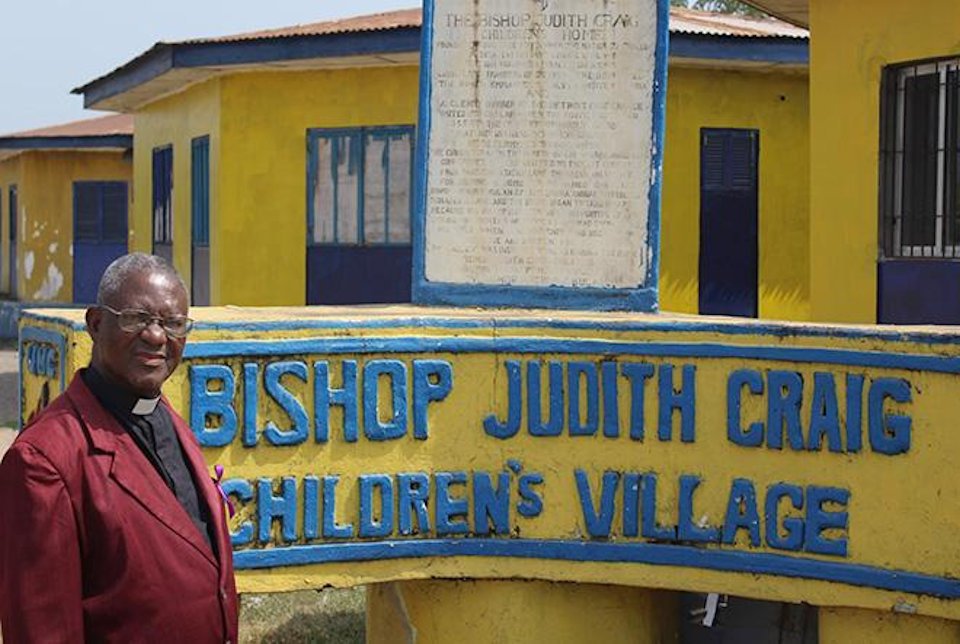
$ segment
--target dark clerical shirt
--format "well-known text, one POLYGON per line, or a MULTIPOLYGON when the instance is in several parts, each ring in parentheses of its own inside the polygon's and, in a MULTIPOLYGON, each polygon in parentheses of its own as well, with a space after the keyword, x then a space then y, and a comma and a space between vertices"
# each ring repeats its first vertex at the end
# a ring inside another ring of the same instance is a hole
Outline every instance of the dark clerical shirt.
POLYGON ((110 383, 92 366, 80 373, 84 382, 96 397, 134 439, 138 446, 183 507, 199 531, 206 539, 209 545, 215 543, 209 510, 199 497, 197 488, 187 465, 169 411, 161 404, 152 405, 153 401, 144 400, 110 383))

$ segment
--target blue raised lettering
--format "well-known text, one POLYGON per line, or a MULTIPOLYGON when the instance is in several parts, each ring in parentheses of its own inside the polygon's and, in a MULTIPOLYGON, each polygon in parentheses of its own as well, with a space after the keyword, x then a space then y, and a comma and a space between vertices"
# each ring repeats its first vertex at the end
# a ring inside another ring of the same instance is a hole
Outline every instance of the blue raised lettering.
POLYGON ((424 440, 428 438, 428 407, 431 402, 438 402, 445 399, 452 390, 453 382, 453 373, 452 366, 449 362, 440 360, 413 360, 413 435, 415 439, 424 440))
POLYGON ((693 496, 702 479, 695 475, 681 475, 678 509, 678 536, 681 541, 716 542, 720 540, 720 532, 715 526, 700 526, 694 517, 694 509, 693 496))
POLYGON ((527 416, 529 433, 534 436, 558 436, 562 433, 564 396, 563 381, 563 368, 561 362, 549 362, 549 389, 548 393, 549 407, 549 420, 546 425, 542 422, 541 399, 541 364, 537 361, 527 361, 527 403, 528 411, 527 416))
POLYGON ((601 365, 601 381, 603 400, 603 436, 610 438, 618 438, 620 433, 619 422, 618 395, 618 366, 616 362, 604 361, 601 365))
MULTIPOLYGON (((244 479, 230 479, 225 481, 221 484, 221 488, 224 495, 235 498, 242 503, 246 503, 252 501, 254 496, 253 487, 250 482, 244 479)), ((237 527, 236 531, 230 533, 231 545, 237 547, 248 545, 253 541, 255 531, 253 523, 248 520, 243 520, 237 527)))
POLYGON ((681 441, 686 442, 695 442, 695 377, 696 369, 694 365, 682 365, 682 386, 679 391, 675 390, 673 384, 673 365, 664 364, 660 367, 658 375, 659 411, 658 438, 662 441, 672 441, 672 422, 674 409, 680 414, 681 424, 681 441))
POLYGON ((591 436, 596 434, 599 424, 599 379, 596 364, 588 362, 572 362, 567 365, 568 415, 568 424, 570 436, 591 436), (586 419, 581 423, 581 386, 585 379, 586 419))
POLYGON ((677 537, 676 526, 667 527, 660 525, 657 521, 657 485, 658 481, 656 473, 647 473, 642 475, 642 483, 641 534, 646 539, 662 541, 674 541, 677 537))
POLYGON ((843 451, 835 380, 833 374, 826 372, 815 372, 811 408, 808 446, 809 450, 820 450, 824 435, 830 452, 840 453, 843 451))
POLYGON ((473 481, 474 521, 474 533, 478 535, 488 535, 491 531, 491 523, 495 534, 507 535, 510 529, 509 520, 510 498, 510 472, 499 472, 497 488, 493 487, 492 477, 487 472, 475 472, 472 477, 473 481))
POLYGON ((508 417, 505 423, 500 423, 495 414, 489 414, 483 421, 484 430, 488 435, 498 438, 504 439, 512 437, 519 431, 521 420, 522 399, 521 382, 521 367, 518 361, 508 360, 504 364, 507 375, 508 395, 508 417))
POLYGON ((641 363, 624 363, 620 369, 630 382, 631 388, 630 436, 632 440, 643 441, 645 434, 644 428, 645 418, 644 394, 646 381, 654 374, 654 368, 652 364, 640 362, 641 363))
POLYGON ((264 478, 258 479, 257 494, 257 510, 259 530, 258 541, 263 544, 268 543, 270 539, 273 520, 279 518, 281 526, 281 540, 287 543, 294 541, 296 537, 297 500, 296 481, 294 477, 282 477, 281 482, 281 491, 280 496, 273 496, 273 485, 270 479, 264 478))
POLYGON ((346 442, 356 442, 358 438, 357 370, 357 362, 353 360, 343 360, 341 364, 342 388, 334 388, 329 385, 329 366, 327 361, 317 361, 314 366, 315 420, 315 440, 322 443, 329 441, 329 419, 330 407, 339 406, 343 408, 343 437, 346 442))
POLYGON ((586 472, 577 468, 574 473, 581 507, 587 532, 592 537, 609 537, 615 510, 615 496, 619 481, 619 473, 607 470, 602 476, 599 503, 597 507, 594 506, 589 480, 586 472))
POLYGON ((367 474, 359 476, 360 490, 360 517, 358 533, 360 537, 383 537, 393 533, 394 515, 394 502, 393 481, 390 476, 382 474, 367 474), (381 511, 381 518, 377 521, 374 516, 374 510, 378 500, 374 497, 379 496, 379 504, 381 511))
POLYGON ((628 537, 636 537, 639 533, 639 511, 641 474, 631 472, 623 474, 623 536, 628 537))
POLYGON ((190 387, 190 420, 191 426, 201 446, 208 447, 221 447, 229 444, 235 438, 237 426, 237 417, 233 405, 235 391, 235 379, 232 369, 223 365, 191 365, 189 369, 190 387), (208 427, 207 423, 211 416, 219 420, 219 427, 208 427), (215 390, 210 388, 210 382, 217 382, 221 385, 215 390))
POLYGON ((872 382, 868 394, 868 421, 870 445, 874 452, 890 455, 904 453, 910 450, 912 419, 907 415, 884 413, 884 405, 887 398, 899 403, 911 403, 911 387, 907 380, 895 378, 880 378, 872 382))
POLYGON ((304 508, 303 517, 303 532, 305 539, 316 539, 319 535, 319 489, 320 481, 318 477, 311 475, 304 476, 303 485, 304 508))
POLYGON ((424 473, 400 473, 397 477, 399 515, 398 520, 400 535, 410 535, 419 532, 430 532, 430 523, 428 505, 430 494, 429 477, 424 473), (414 528, 413 519, 414 514, 417 520, 417 529, 414 528))
POLYGON ((800 418, 800 410, 802 398, 803 382, 801 376, 798 372, 771 370, 768 375, 768 383, 767 444, 769 448, 782 449, 783 441, 784 424, 786 424, 787 438, 792 449, 799 450, 804 449, 804 440, 800 418))
POLYGON ((436 489, 436 531, 438 536, 450 534, 465 534, 469 532, 469 525, 466 519, 469 510, 467 498, 451 496, 451 486, 465 486, 467 479, 466 472, 439 472, 435 475, 436 489))
POLYGON ((847 452, 856 453, 862 449, 862 404, 864 376, 857 374, 848 374, 846 378, 846 407, 847 411, 846 420, 847 452))
POLYGON ((382 441, 402 438, 407 432, 407 397, 406 390, 407 368, 401 360, 372 360, 364 365, 363 384, 364 434, 367 438, 374 441, 382 441), (381 376, 386 377, 392 401, 390 419, 386 422, 381 421, 379 411, 379 384, 381 376))
POLYGON ((737 533, 741 528, 748 531, 750 539, 750 545, 758 548, 761 544, 761 538, 755 486, 749 479, 737 478, 732 482, 727 509, 722 531, 721 543, 734 544, 737 533))
POLYGON ((520 476, 518 484, 518 492, 521 500, 517 504, 517 511, 522 517, 531 518, 537 516, 543 511, 543 501, 538 491, 534 489, 534 486, 541 485, 544 481, 543 475, 539 473, 531 473, 520 476))
POLYGON ((780 530, 779 511, 781 499, 788 498, 795 510, 804 510, 804 496, 803 491, 800 487, 784 483, 770 485, 767 491, 765 502, 765 540, 770 547, 781 550, 798 551, 802 547, 804 539, 804 522, 802 518, 794 517, 784 517, 782 524, 785 534, 781 535, 780 530))
POLYGON ((268 442, 274 445, 298 445, 307 439, 309 431, 309 419, 303 404, 287 389, 282 385, 282 377, 288 374, 306 383, 308 375, 307 365, 301 361, 282 361, 266 365, 264 375, 265 389, 290 418, 291 424, 290 428, 282 429, 271 421, 267 421, 264 430, 264 435, 268 442))
POLYGON ((756 421, 750 424, 745 432, 742 428, 742 408, 741 399, 743 387, 747 387, 751 394, 758 395, 764 393, 763 381, 760 373, 754 370, 744 369, 732 372, 729 377, 727 387, 727 430, 728 440, 738 445, 749 447, 756 447, 762 445, 764 434, 764 424, 760 421, 756 421))
POLYGON ((826 539, 822 534, 823 530, 833 529, 846 530, 848 525, 848 514, 845 510, 851 493, 845 489, 829 487, 808 486, 806 498, 806 536, 804 546, 805 551, 813 553, 843 557, 847 557, 847 540, 846 536, 833 539, 826 539), (843 507, 844 511, 829 512, 823 509, 823 503, 832 503, 843 507))
POLYGON ((323 525, 322 536, 327 539, 348 539, 352 537, 354 532, 352 523, 338 524, 336 520, 336 487, 339 480, 339 476, 332 475, 323 477, 323 525))
POLYGON ((259 401, 259 365, 255 363, 244 363, 243 368, 244 394, 242 442, 245 447, 255 447, 258 442, 257 413, 259 401))

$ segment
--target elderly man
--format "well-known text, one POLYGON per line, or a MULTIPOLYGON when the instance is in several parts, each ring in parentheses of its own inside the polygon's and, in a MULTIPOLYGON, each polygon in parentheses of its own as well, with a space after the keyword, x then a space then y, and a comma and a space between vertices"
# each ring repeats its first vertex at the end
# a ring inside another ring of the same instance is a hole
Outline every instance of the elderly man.
POLYGON ((173 268, 159 257, 133 253, 115 260, 105 271, 98 290, 97 304, 86 311, 86 324, 94 345, 89 367, 78 372, 67 389, 21 433, 0 464, 0 617, 4 642, 235 642, 238 613, 229 539, 222 501, 191 431, 159 392, 179 362, 191 325, 186 287, 173 268))

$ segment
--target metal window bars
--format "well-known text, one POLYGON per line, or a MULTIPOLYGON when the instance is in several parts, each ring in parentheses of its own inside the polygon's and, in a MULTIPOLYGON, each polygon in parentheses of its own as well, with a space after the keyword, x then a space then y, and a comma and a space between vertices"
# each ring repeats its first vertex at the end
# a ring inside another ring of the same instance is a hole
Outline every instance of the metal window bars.
POLYGON ((881 91, 880 184, 880 207, 881 255, 885 258, 960 258, 960 122, 960 59, 955 58, 886 67, 883 73, 881 91))

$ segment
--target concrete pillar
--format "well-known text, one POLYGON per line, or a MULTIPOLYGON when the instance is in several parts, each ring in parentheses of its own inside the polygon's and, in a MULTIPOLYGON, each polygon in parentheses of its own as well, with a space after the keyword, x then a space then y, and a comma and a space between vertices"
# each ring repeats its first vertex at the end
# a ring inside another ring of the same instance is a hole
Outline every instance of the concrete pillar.
POLYGON ((486 643, 580 643, 587 642, 656 644, 677 642, 676 601, 673 593, 620 586, 507 580, 476 581, 424 580, 371 585, 367 587, 367 643, 372 644, 406 642, 424 644, 455 642, 486 643))
POLYGON ((852 642, 868 641, 872 644, 943 644, 960 642, 960 622, 906 614, 855 609, 824 609, 819 610, 819 644, 846 644, 852 642))

